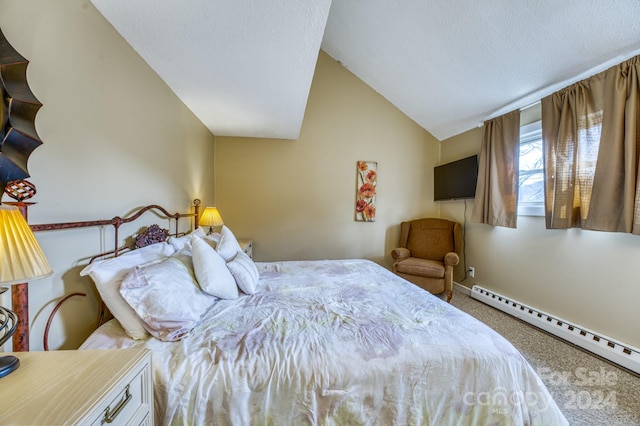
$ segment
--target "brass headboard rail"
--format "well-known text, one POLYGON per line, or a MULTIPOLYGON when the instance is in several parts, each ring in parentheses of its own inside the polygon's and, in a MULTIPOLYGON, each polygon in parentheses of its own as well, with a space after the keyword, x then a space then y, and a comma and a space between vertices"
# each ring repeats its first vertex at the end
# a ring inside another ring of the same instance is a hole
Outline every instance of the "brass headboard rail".
POLYGON ((135 211, 132 215, 125 217, 116 216, 111 219, 59 223, 39 224, 30 225, 31 230, 35 232, 54 230, 59 230, 81 228, 98 226, 113 225, 115 232, 115 241, 113 255, 118 256, 119 246, 118 242, 119 238, 119 227, 124 224, 132 222, 139 218, 143 214, 151 210, 155 210, 161 212, 164 219, 175 219, 175 234, 179 234, 179 218, 194 217, 194 228, 198 228, 199 224, 199 211, 201 203, 200 199, 193 199, 194 213, 171 213, 163 207, 155 204, 142 207, 135 211))

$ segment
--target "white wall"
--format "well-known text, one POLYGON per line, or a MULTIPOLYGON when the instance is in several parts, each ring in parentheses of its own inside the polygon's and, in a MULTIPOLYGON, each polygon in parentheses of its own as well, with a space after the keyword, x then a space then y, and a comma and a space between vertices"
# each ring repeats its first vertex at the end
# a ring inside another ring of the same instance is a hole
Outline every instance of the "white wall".
MULTIPOLYGON (((640 257, 640 237, 628 234, 611 233, 577 230, 546 230, 544 217, 519 216, 517 230, 470 223, 473 201, 467 201, 466 215, 464 201, 441 203, 441 214, 466 223, 466 265, 476 267, 475 277, 461 282, 468 287, 477 284, 636 347, 640 347, 640 312, 637 308, 637 302, 640 298, 636 263, 640 257)), ((441 143, 443 163, 480 152, 482 129, 475 129, 441 143)), ((538 106, 522 113, 521 121, 524 125, 540 117, 538 106)), ((461 281, 464 277, 464 269, 460 268, 456 273, 456 280, 461 281)))
MULTIPOLYGON (((87 0, 0 0, 0 28, 14 48, 29 60, 28 78, 31 89, 44 105, 37 116, 36 127, 44 144, 35 150, 29 162, 30 181, 37 185, 38 193, 32 200, 38 203, 29 209, 30 224, 102 219, 128 213, 135 207, 154 203, 161 204, 171 211, 189 212, 192 198, 202 198, 204 203, 213 199, 213 136, 106 21, 87 0)), ((112 246, 111 230, 92 229, 42 232, 36 235, 54 270, 53 277, 30 283, 31 350, 40 350, 47 317, 59 299, 73 292, 87 292, 89 297, 70 299, 59 312, 52 326, 49 345, 52 349, 77 347, 95 326, 98 300, 91 280, 77 276, 88 257, 112 246)), ((122 228, 122 239, 137 230, 138 226, 122 228)), ((10 298, 6 294, 2 298, 2 306, 10 306, 10 298)), ((155 217, 148 217, 142 222, 156 222, 155 217)))

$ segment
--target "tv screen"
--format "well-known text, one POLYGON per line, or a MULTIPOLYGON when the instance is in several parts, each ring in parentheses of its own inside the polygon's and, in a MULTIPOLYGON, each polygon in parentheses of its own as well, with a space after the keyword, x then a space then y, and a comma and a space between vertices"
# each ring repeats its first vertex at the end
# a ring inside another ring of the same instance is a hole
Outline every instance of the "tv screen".
POLYGON ((477 154, 473 156, 461 159, 453 162, 434 167, 434 201, 473 198, 475 194, 478 171, 478 165, 477 154))

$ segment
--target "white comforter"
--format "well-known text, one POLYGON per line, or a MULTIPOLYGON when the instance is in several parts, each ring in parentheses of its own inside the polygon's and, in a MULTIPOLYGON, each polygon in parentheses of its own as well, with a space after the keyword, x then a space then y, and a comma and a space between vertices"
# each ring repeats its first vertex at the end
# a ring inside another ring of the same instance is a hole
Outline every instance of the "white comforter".
POLYGON ((259 263, 260 279, 256 294, 217 302, 188 337, 178 342, 167 343, 152 338, 136 341, 128 338, 115 319, 101 327, 83 344, 81 349, 122 348, 144 346, 152 350, 155 388, 155 419, 157 424, 277 425, 322 424, 335 425, 561 425, 568 424, 539 378, 519 352, 502 337, 475 319, 370 261, 348 260, 344 261, 303 261, 259 263))

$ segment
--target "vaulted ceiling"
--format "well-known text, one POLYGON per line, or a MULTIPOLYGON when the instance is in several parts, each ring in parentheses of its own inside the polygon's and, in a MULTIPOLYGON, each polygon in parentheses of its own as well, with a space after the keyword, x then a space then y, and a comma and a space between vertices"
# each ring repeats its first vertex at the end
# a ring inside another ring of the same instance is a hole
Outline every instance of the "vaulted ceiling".
POLYGON ((438 139, 443 140, 480 125, 484 120, 530 104, 559 89, 640 53, 640 0, 489 0, 485 1, 453 0, 268 0, 190 0, 186 2, 171 0, 91 0, 93 4, 202 122, 216 135, 296 139, 299 134, 319 49, 322 49, 438 139))

